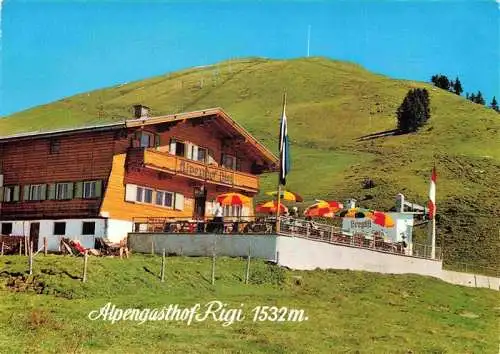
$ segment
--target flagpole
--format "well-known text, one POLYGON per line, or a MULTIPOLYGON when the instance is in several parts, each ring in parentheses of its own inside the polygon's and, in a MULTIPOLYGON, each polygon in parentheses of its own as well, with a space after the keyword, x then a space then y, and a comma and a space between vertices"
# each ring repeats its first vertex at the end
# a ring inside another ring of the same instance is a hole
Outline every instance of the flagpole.
MULTIPOLYGON (((283 167, 282 164, 282 157, 284 147, 279 150, 280 167, 278 175, 278 196, 277 201, 276 222, 276 232, 279 233, 280 229, 280 212, 281 190, 281 171, 283 167)), ((283 119, 283 115, 285 111, 286 103, 286 90, 285 88, 283 95, 283 102, 281 119, 283 119)), ((280 125, 280 136, 279 134, 280 139, 284 139, 281 136, 281 123, 280 125)), ((281 140, 280 143, 281 145, 281 140)))
POLYGON ((435 259, 436 257, 436 221, 435 217, 436 213, 436 196, 435 198, 436 190, 436 183, 435 179, 436 171, 435 163, 434 165, 431 178, 431 186, 433 185, 434 190, 433 193, 433 199, 435 200, 432 200, 433 206, 431 224, 431 259, 435 259))
POLYGON ((436 223, 435 218, 433 215, 432 222, 432 243, 431 254, 431 258, 434 259, 436 258, 436 223))

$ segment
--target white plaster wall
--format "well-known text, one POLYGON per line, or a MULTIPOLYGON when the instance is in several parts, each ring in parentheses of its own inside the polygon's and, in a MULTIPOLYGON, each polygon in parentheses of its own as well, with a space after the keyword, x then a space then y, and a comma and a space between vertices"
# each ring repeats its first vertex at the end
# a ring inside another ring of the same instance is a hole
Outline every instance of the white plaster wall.
POLYGON ((108 222, 107 229, 107 238, 110 242, 117 243, 126 238, 128 233, 132 231, 133 224, 131 221, 127 221, 114 219, 108 219, 107 224, 108 222))
POLYGON ((62 237, 63 237, 78 241, 86 248, 91 248, 95 247, 95 238, 104 236, 105 223, 103 219, 59 219, 55 220, 40 220, 18 221, 10 221, 6 220, 1 222, 13 222, 13 230, 11 235, 29 235, 30 229, 30 224, 33 222, 39 222, 40 226, 38 244, 39 248, 43 246, 44 238, 45 236, 47 238, 48 248, 49 251, 57 251, 59 248, 59 244, 62 237), (95 235, 82 235, 82 223, 85 222, 95 222, 95 235), (66 222, 66 226, 65 235, 54 235, 54 222, 66 222))
POLYGON ((471 287, 479 287, 488 288, 496 290, 500 290, 500 278, 493 277, 482 275, 478 275, 469 273, 465 273, 443 270, 442 272, 441 279, 447 282, 455 284, 460 285, 471 287))
POLYGON ((249 247, 251 247, 251 257, 275 261, 276 249, 276 235, 238 235, 224 234, 220 235, 210 234, 159 234, 137 233, 130 233, 128 236, 128 245, 133 251, 143 253, 151 253, 153 242, 155 253, 161 254, 164 248, 167 253, 174 253, 179 255, 194 256, 212 256, 215 239, 216 245, 217 255, 221 256, 240 257, 247 256, 249 247))
POLYGON ((277 252, 279 252, 278 263, 283 266, 303 270, 311 270, 317 268, 326 269, 330 268, 335 269, 341 269, 360 270, 384 273, 401 274, 409 273, 433 276, 437 277, 441 276, 442 262, 438 261, 398 255, 380 252, 359 248, 330 244, 318 241, 303 239, 304 238, 277 236, 277 252))

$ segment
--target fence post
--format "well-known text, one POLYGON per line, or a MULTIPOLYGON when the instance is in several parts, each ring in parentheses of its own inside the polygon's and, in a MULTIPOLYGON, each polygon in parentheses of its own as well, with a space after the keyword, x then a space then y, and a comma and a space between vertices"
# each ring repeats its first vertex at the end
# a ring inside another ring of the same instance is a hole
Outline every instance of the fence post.
POLYGON ((33 273, 33 243, 31 240, 29 248, 29 275, 32 275, 33 273))
POLYGON ((165 258, 166 254, 165 249, 163 249, 162 258, 161 275, 161 282, 164 282, 165 274, 165 258))
POLYGON ((249 278, 250 267, 251 255, 251 247, 249 243, 247 259, 246 269, 245 280, 245 284, 248 284, 249 278))
POLYGON ((151 253, 152 255, 156 254, 154 252, 154 240, 152 235, 151 244, 151 253))
POLYGON ((44 255, 47 256, 48 246, 48 244, 47 237, 44 237, 44 255))
POLYGON ((23 255, 22 254, 22 241, 23 240, 19 239, 19 256, 23 255))
POLYGON ((29 256, 29 245, 28 236, 25 236, 25 256, 29 256))
POLYGON ((85 282, 87 281, 87 273, 88 255, 88 251, 85 251, 84 256, 84 263, 83 274, 82 281, 85 282))
POLYGON ((276 264, 279 265, 279 251, 277 251, 276 254, 276 264))
POLYGON ((214 285, 215 283, 215 272, 216 254, 216 235, 214 235, 213 249, 212 256, 212 267, 211 284, 214 285))

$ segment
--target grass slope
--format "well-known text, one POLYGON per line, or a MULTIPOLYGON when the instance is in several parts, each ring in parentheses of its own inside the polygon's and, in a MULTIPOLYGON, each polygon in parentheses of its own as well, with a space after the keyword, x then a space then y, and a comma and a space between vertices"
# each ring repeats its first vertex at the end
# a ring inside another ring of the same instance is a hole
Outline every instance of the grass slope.
POLYGON ((27 276, 27 257, 8 256, 0 257, 0 347, 4 353, 114 352, 141 353, 190 352, 325 353, 353 352, 360 353, 493 353, 497 348, 498 295, 495 291, 454 286, 432 278, 409 275, 387 275, 348 271, 290 271, 259 261, 252 261, 249 284, 244 284, 245 260, 221 258, 216 261, 216 286, 210 285, 211 261, 205 258, 167 257, 166 283, 159 282, 160 257, 134 255, 130 260, 89 257, 88 283, 81 283, 82 258, 38 255, 35 261, 33 276, 27 276), (195 322, 189 326, 181 322, 123 322, 89 321, 88 314, 110 302, 120 308, 159 308, 173 304, 190 307, 197 303, 203 304, 218 299, 234 309, 244 305, 245 320, 226 327, 215 321, 195 322), (303 309, 309 320, 301 322, 252 322, 251 308, 263 305, 303 309))
MULTIPOLYGON (((129 107, 133 104, 142 103, 152 107, 156 115, 220 106, 272 149, 276 150, 282 91, 286 86, 288 94, 287 114, 292 145, 292 172, 289 178, 289 188, 303 194, 308 202, 318 197, 340 199, 355 197, 362 206, 385 209, 393 206, 395 195, 401 191, 411 201, 424 205, 427 200, 428 183, 431 166, 436 163, 438 171, 438 242, 444 242, 445 262, 451 266, 463 261, 474 265, 498 268, 500 204, 500 191, 497 180, 500 173, 500 117, 494 111, 424 83, 396 80, 369 72, 357 65, 321 58, 311 58, 282 61, 253 58, 220 63, 212 66, 196 68, 78 95, 18 113, 0 120, 0 135, 24 131, 43 130, 103 123, 130 117, 129 107), (432 116, 428 125, 416 134, 386 137, 367 141, 357 141, 363 135, 394 129, 396 110, 408 90, 414 87, 425 87, 430 91, 432 116), (377 186, 370 190, 362 190, 362 180, 372 178, 377 186)), ((276 176, 268 176, 263 179, 263 190, 274 189, 276 176)))

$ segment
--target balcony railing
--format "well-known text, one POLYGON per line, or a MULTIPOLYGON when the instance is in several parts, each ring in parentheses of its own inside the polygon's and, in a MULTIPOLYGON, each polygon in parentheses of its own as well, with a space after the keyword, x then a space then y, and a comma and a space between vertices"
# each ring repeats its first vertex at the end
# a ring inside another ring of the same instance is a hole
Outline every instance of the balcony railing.
POLYGON ((142 154, 136 150, 129 155, 133 157, 135 163, 140 162, 146 167, 155 169, 174 174, 179 175, 213 184, 224 185, 229 187, 238 188, 255 192, 259 190, 259 182, 258 177, 250 174, 225 168, 210 165, 200 162, 173 155, 165 152, 161 152, 150 149, 145 149, 142 154))

